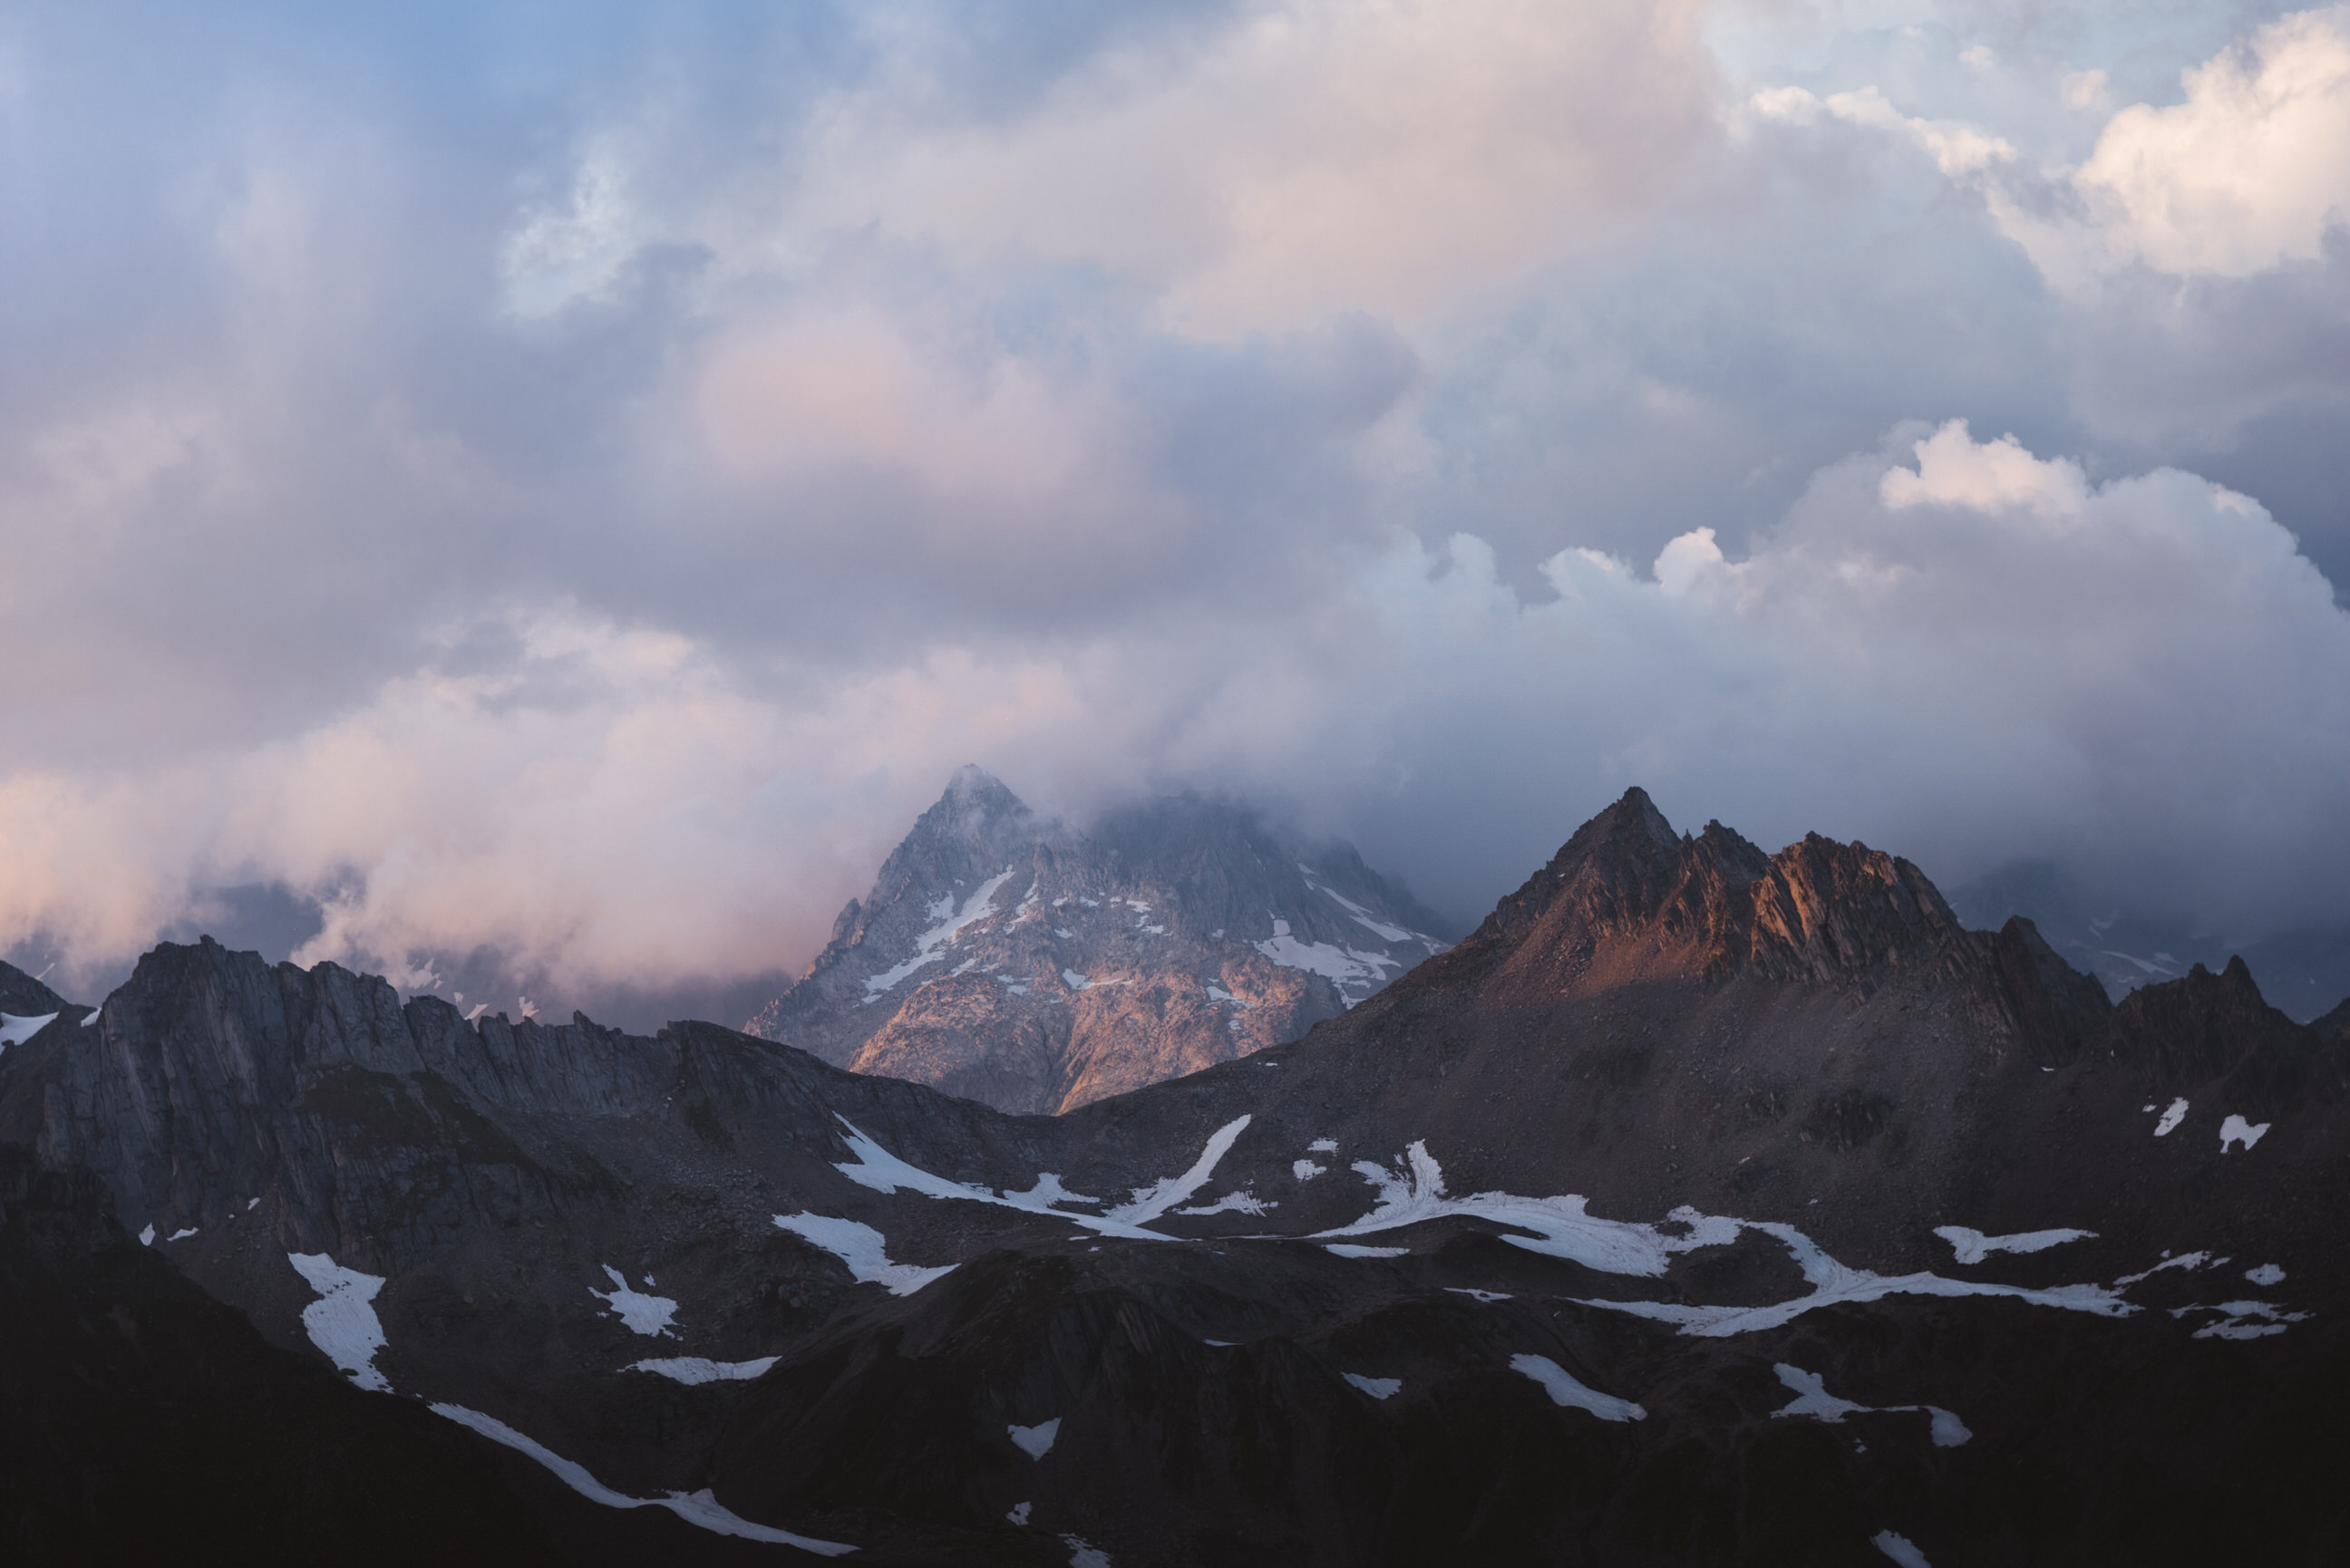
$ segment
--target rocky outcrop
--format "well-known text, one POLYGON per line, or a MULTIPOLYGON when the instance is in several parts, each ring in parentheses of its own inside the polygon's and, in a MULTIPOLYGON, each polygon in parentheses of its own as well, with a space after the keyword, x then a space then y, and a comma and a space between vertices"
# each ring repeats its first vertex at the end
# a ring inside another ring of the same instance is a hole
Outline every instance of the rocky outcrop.
POLYGON ((510 1024, 502 1014, 471 1025, 438 997, 402 1002, 388 982, 325 963, 307 971, 224 950, 208 939, 193 946, 165 945, 146 955, 126 984, 77 1026, 63 1019, 23 1047, 0 1098, 0 1137, 35 1147, 49 1164, 103 1171, 120 1211, 167 1234, 229 1222, 265 1194, 292 1249, 344 1251, 375 1267, 400 1268, 442 1247, 481 1218, 509 1221, 598 1178, 593 1163, 556 1146, 526 1152, 484 1112, 611 1113, 642 1106, 669 1088, 674 1066, 651 1042, 631 1042, 580 1020, 558 1029, 510 1024))
POLYGON ((31 974, 0 961, 0 1012, 20 1018, 38 1017, 57 1012, 68 1005, 64 999, 31 974))
POLYGON ((2168 1095, 2210 1085, 2223 1085, 2232 1104, 2253 1115, 2337 1099, 2350 1085, 2350 1041, 2317 1026, 2303 1026, 2266 1003, 2240 956, 2216 975, 2198 963, 2180 980, 2141 987, 2126 996, 2113 1012, 2106 1047, 2115 1061, 2137 1072, 2149 1095, 2168 1095))
POLYGON ((1056 1112, 1262 1050, 1345 1010, 1444 943, 1428 931, 1435 920, 1343 845, 1301 846, 1275 836, 1244 808, 1187 795, 1114 812, 1087 833, 1038 816, 992 775, 965 767, 885 863, 869 894, 842 909, 830 942, 803 980, 744 1026, 750 1033, 799 1046, 851 1070, 922 1082, 1014 1112, 1056 1112))

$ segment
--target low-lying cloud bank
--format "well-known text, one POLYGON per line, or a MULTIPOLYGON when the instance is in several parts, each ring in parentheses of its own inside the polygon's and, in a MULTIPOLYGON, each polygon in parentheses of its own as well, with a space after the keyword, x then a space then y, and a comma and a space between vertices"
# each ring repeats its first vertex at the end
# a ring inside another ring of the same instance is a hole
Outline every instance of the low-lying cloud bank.
POLYGON ((479 946, 563 989, 743 975, 806 961, 831 918, 957 763, 976 759, 1040 802, 1083 810, 1149 787, 1222 787, 1300 811, 1465 914, 1509 887, 1588 812, 1636 782, 1688 826, 1717 815, 1772 846, 1810 828, 1868 838, 1958 879, 2018 857, 2046 857, 2147 908, 2189 910, 2247 934, 2341 911, 2337 867, 2350 857, 2350 614, 2257 503, 2176 470, 2093 484, 2076 465, 1949 422, 1821 471, 1781 524, 1732 561, 1707 528, 1674 537, 1648 568, 1575 548, 1542 564, 1546 596, 1505 584, 1486 545, 1464 535, 1432 551, 1408 538, 1336 568, 1327 594, 1284 615, 1139 624, 1052 644, 940 643, 878 672, 833 680, 558 607, 510 612, 493 669, 419 669, 293 739, 193 754, 162 768, 18 773, 0 785, 0 841, 11 846, 0 941, 46 935, 84 967, 120 962, 220 884, 276 882, 325 905, 325 929, 296 955, 378 968, 415 987, 479 946))

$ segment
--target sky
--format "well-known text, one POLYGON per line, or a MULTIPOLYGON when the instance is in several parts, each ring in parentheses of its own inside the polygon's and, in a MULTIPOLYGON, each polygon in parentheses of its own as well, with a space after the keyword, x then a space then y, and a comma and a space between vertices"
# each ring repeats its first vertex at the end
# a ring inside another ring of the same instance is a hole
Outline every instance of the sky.
POLYGON ((104 984, 156 939, 232 926, 420 988, 489 973, 551 997, 742 990, 797 971, 955 765, 976 761, 1038 806, 1079 815, 1156 790, 1223 791, 1336 836, 1467 923, 1631 784, 1687 828, 1718 817, 1770 848, 1814 830, 1907 854, 1947 887, 2035 864, 2112 905, 2245 940, 2350 912, 2350 10, 2185 2, 1183 0, 172 7, 83 2, 0 9, 0 947, 69 989, 104 984))

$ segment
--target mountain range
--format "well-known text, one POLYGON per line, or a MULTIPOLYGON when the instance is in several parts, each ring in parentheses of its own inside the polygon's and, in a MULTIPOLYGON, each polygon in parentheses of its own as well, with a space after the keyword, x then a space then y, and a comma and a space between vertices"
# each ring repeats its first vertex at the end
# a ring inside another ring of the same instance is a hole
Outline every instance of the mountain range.
POLYGON ((1719 824, 1678 834, 1637 789, 1588 823, 1471 934, 1359 996, 1325 971, 1318 1023, 1165 1081, 1091 1094, 1034 977, 1060 954, 1076 1002, 1126 971, 1208 985, 1150 943, 1194 934, 1248 976, 1231 943, 1370 948, 1344 929, 1357 919, 1418 930, 1338 868, 1266 856, 1263 883, 1185 881, 1138 837, 1037 824, 990 779, 963 774, 764 1026, 786 1043, 689 1022, 651 1035, 484 1017, 326 963, 306 971, 203 942, 157 948, 97 1010, 57 1002, 1 1053, 0 1282, 10 1366, 0 1532, 37 1556, 132 1559, 165 1525, 122 1502, 172 1484, 203 1546, 256 1563, 418 1553, 479 1561, 1112 1564, 2339 1563, 2350 1548, 2338 1390, 2350 1366, 2350 1006, 2303 1025, 2268 1005, 2241 961, 2109 997, 2022 920, 1970 930, 1913 864, 1816 836, 1769 855, 1719 824), (886 1060, 979 1061, 932 1074, 1066 1110, 1024 1115, 874 1070, 886 1060), (965 1050, 1003 1024, 1045 1032, 1033 1073, 965 1050), (168 1435, 203 1448, 174 1483, 168 1435))

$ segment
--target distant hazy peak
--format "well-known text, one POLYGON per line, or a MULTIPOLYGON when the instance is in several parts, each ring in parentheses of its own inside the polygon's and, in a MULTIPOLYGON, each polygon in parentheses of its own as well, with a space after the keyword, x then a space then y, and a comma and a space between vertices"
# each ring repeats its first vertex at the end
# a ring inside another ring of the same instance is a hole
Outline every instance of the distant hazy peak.
POLYGON ((1104 814, 1087 833, 1035 813, 992 774, 967 765, 887 858, 867 897, 844 907, 827 948, 802 979, 748 1022, 749 1033, 806 1048, 839 1065, 926 1082, 1013 1110, 1056 1110, 1284 1042, 1363 999, 1445 944, 1402 887, 1377 875, 1345 844, 1309 845, 1275 831, 1248 805, 1192 793, 1133 803, 1104 814))

